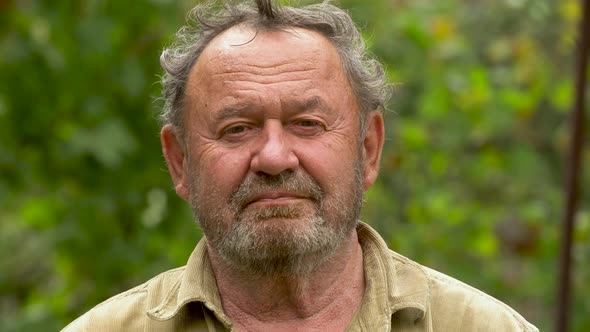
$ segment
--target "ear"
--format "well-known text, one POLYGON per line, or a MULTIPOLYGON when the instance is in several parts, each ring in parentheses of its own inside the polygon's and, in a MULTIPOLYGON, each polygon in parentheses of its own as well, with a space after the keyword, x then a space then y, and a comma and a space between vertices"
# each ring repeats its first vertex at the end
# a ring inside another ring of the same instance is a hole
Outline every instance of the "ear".
POLYGON ((188 183, 188 178, 186 172, 186 164, 185 152, 181 141, 178 136, 174 126, 170 124, 166 124, 161 130, 160 138, 165 159, 175 187, 176 192, 182 199, 189 200, 188 183))
POLYGON ((378 174, 381 155, 384 142, 384 123, 382 115, 379 111, 372 111, 367 116, 367 128, 363 143, 364 163, 364 171, 363 175, 364 183, 364 190, 366 191, 369 189, 376 179, 378 174))

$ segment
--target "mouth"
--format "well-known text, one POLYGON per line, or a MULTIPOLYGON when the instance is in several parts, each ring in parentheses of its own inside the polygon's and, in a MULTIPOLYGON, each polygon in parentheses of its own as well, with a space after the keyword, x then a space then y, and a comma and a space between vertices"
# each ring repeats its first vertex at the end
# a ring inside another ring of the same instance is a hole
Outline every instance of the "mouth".
POLYGON ((245 202, 244 207, 254 204, 259 205, 266 205, 289 204, 298 201, 309 199, 308 196, 296 193, 288 192, 276 191, 271 192, 265 192, 254 195, 249 199, 245 202))

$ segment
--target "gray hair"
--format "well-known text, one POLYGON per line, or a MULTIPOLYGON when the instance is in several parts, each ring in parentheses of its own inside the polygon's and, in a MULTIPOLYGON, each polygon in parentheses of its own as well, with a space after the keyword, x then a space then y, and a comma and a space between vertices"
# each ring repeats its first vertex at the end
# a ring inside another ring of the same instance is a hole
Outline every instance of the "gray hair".
POLYGON ((187 24, 176 33, 176 38, 172 45, 163 51, 160 58, 161 65, 165 72, 161 79, 163 98, 165 102, 161 118, 162 124, 173 124, 179 132, 180 136, 184 136, 184 99, 186 85, 191 68, 210 41, 221 33, 236 25, 246 25, 256 29, 269 30, 279 30, 291 28, 301 28, 319 32, 329 40, 339 53, 344 70, 347 76, 361 112, 361 127, 364 132, 365 115, 372 110, 383 110, 390 95, 390 87, 386 82, 384 70, 381 64, 368 53, 361 35, 347 12, 326 2, 305 6, 300 8, 275 6, 272 0, 255 0, 255 4, 250 1, 229 2, 220 7, 214 1, 210 0, 193 8, 187 16, 187 24))

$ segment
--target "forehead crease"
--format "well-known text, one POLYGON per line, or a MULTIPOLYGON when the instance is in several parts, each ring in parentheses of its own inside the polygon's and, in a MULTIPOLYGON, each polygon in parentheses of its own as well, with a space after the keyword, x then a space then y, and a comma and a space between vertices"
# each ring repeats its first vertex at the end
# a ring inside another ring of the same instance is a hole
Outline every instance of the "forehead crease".
POLYGON ((238 70, 216 73, 209 75, 213 78, 232 79, 237 80, 241 77, 253 76, 268 77, 272 77, 288 75, 292 75, 306 77, 305 74, 309 74, 317 71, 317 68, 312 68, 306 69, 293 70, 277 72, 272 70, 255 72, 248 70, 238 70))
POLYGON ((311 61, 302 61, 298 63, 292 62, 279 64, 275 66, 270 66, 265 63, 261 65, 253 60, 247 62, 219 63, 217 59, 215 64, 206 69, 206 75, 199 75, 204 78, 208 86, 216 86, 220 85, 224 86, 243 83, 260 84, 282 83, 289 84, 306 81, 311 82, 320 79, 326 79, 331 77, 330 71, 311 61))
POLYGON ((204 66, 217 73, 245 72, 264 75, 271 75, 276 73, 289 72, 303 72, 318 69, 318 61, 322 61, 316 58, 303 56, 297 57, 285 57, 274 54, 272 56, 245 54, 241 52, 235 52, 212 57, 204 66))
POLYGON ((269 52, 261 54, 258 52, 243 52, 239 50, 232 52, 223 52, 211 57, 207 64, 226 68, 241 67, 245 67, 254 70, 290 70, 300 68, 317 68, 317 60, 323 60, 321 56, 315 56, 307 52, 295 56, 290 54, 278 54, 275 52, 269 52))

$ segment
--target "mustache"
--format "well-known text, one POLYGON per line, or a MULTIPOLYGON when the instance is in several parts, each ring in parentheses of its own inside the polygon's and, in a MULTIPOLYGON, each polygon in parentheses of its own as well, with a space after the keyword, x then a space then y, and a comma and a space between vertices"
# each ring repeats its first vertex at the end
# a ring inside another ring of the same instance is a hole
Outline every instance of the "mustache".
POLYGON ((310 199, 317 203, 321 201, 324 193, 319 184, 308 174, 302 171, 283 172, 277 175, 259 174, 251 174, 246 177, 234 192, 230 195, 230 204, 239 211, 243 210, 248 203, 252 201, 255 196, 271 191, 275 191, 279 190, 299 195, 310 199))

